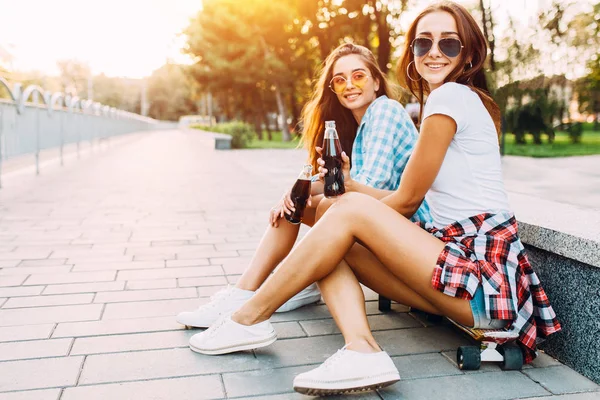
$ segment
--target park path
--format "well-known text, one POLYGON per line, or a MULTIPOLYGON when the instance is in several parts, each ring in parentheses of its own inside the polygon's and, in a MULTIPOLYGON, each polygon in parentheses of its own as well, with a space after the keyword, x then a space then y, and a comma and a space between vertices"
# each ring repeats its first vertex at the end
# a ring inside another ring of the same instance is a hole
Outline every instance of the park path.
MULTIPOLYGON (((260 350, 217 357, 203 356, 189 351, 187 341, 195 331, 186 331, 173 320, 178 311, 195 308, 227 283, 234 283, 247 264, 261 236, 270 206, 293 181, 305 158, 301 150, 214 151, 211 141, 194 131, 164 131, 131 135, 103 144, 78 161, 69 159, 64 167, 46 166, 39 177, 17 171, 6 174, 0 194, 0 400, 147 399, 215 399, 228 398, 297 399, 304 397, 291 391, 293 375, 315 367, 344 344, 323 303, 273 317, 280 341, 260 350)), ((525 398, 585 400, 600 397, 600 387, 544 353, 531 365, 520 371, 501 371, 497 365, 487 365, 475 372, 460 372, 454 361, 456 347, 469 341, 446 324, 434 324, 394 303, 392 313, 381 314, 377 309, 376 295, 365 288, 370 323, 380 344, 391 354, 404 379, 390 388, 352 398, 369 399, 502 399, 525 398)))

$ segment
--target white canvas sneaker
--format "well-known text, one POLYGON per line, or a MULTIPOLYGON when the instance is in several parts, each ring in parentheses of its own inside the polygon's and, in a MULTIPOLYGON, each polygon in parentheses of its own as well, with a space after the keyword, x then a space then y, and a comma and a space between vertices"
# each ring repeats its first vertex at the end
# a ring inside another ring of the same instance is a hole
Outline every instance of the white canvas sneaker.
POLYGON ((189 343, 189 347, 194 351, 203 354, 213 355, 224 354, 240 351, 254 349, 267 346, 277 340, 277 336, 275 330, 268 320, 249 326, 244 325, 234 322, 229 315, 219 319, 216 323, 206 330, 191 337, 189 343))
POLYGON ((207 328, 216 322, 221 316, 230 314, 236 311, 247 301, 254 295, 254 291, 243 290, 233 286, 230 286, 218 292, 211 297, 209 302, 201 306, 195 311, 179 313, 176 318, 177 322, 188 327, 207 328))
POLYGON ((363 353, 347 350, 345 346, 316 369, 297 375, 293 383, 294 390, 300 393, 312 396, 335 395, 379 389, 393 384, 400 380, 400 375, 392 360, 386 352, 370 353, 363 353))
POLYGON ((321 294, 316 283, 313 283, 290 299, 274 312, 278 313, 291 311, 306 305, 312 304, 318 302, 321 298, 321 294))

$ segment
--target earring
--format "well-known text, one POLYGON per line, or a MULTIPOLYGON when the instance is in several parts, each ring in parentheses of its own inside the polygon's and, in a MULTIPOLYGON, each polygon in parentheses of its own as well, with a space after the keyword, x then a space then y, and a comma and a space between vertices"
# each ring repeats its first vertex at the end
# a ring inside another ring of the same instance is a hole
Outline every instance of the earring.
POLYGON ((469 68, 472 69, 473 68, 472 63, 473 62, 469 61, 469 68))
POLYGON ((423 77, 419 77, 419 79, 413 79, 410 75, 409 71, 410 67, 410 65, 414 63, 414 61, 412 61, 408 64, 407 69, 407 75, 410 80, 414 82, 417 82, 421 80, 422 78, 423 77))

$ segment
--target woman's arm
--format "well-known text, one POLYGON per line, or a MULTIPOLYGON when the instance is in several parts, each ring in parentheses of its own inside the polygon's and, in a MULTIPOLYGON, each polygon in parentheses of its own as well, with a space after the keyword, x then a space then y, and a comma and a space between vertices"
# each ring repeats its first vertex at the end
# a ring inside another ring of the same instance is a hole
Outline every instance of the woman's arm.
POLYGON ((457 129, 457 125, 454 119, 446 115, 440 114, 434 114, 425 119, 422 123, 419 138, 402 177, 398 190, 383 198, 383 202, 408 218, 416 212, 423 200, 427 192, 431 187, 441 167, 448 148, 457 129))

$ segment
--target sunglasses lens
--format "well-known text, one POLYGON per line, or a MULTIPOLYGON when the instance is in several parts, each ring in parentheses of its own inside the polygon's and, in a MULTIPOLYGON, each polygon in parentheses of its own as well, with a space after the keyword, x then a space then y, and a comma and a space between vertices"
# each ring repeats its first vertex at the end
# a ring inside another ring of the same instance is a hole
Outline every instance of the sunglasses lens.
POLYGON ((367 79, 367 75, 365 73, 361 72, 355 72, 351 77, 352 84, 356 87, 360 89, 362 89, 366 83, 367 79))
POLYGON ((412 50, 415 56, 420 57, 424 56, 428 53, 432 46, 433 42, 431 39, 425 38, 416 38, 413 42, 412 46, 412 50))
POLYGON ((439 48, 446 56, 450 57, 454 57, 458 56, 461 50, 462 46, 461 42, 457 39, 451 38, 447 38, 439 40, 439 48))
POLYGON ((342 93, 345 89, 347 85, 346 79, 343 78, 338 76, 333 78, 330 85, 332 89, 335 93, 342 93))

